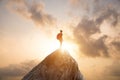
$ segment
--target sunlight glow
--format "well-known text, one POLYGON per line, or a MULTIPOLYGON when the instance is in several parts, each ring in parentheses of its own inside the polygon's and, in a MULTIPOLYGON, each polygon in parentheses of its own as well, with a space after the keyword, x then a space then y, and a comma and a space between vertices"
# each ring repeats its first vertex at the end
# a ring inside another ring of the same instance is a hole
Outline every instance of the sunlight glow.
MULTIPOLYGON (((77 46, 71 42, 66 42, 64 41, 61 48, 63 49, 61 50, 67 50, 70 54, 71 56, 75 56, 75 51, 77 48, 77 46)), ((52 52, 59 48, 60 48, 60 44, 59 41, 53 40, 53 42, 52 40, 50 44, 49 42, 45 44, 47 44, 47 46, 45 50, 46 52, 47 50, 46 54, 48 55, 52 52)))
POLYGON ((62 47, 62 49, 67 50, 71 56, 76 57, 75 51, 77 48, 78 47, 74 44, 69 42, 63 42, 62 47))
MULTIPOLYGON (((43 59, 57 49, 59 49, 60 48, 60 44, 58 40, 49 38, 50 39, 47 38, 43 40, 40 40, 42 39, 37 36, 33 36, 36 38, 32 39, 32 41, 30 42, 26 42, 25 41, 26 45, 29 45, 29 47, 25 46, 27 47, 25 48, 28 52, 30 50, 32 51, 27 53, 30 53, 28 54, 32 56, 33 54, 33 56, 38 58, 43 59)), ((77 52, 76 54, 77 46, 77 45, 73 43, 75 42, 70 41, 66 41, 68 40, 64 41, 61 48, 62 48, 62 50, 67 50, 72 57, 76 58, 77 54, 76 56, 77 52)))

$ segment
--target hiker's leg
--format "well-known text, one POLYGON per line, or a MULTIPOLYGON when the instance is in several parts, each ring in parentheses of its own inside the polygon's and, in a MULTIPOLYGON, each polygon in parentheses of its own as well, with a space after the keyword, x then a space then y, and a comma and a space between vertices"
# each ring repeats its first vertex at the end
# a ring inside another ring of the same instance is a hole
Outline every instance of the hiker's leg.
POLYGON ((60 41, 60 47, 62 47, 62 41, 60 41))

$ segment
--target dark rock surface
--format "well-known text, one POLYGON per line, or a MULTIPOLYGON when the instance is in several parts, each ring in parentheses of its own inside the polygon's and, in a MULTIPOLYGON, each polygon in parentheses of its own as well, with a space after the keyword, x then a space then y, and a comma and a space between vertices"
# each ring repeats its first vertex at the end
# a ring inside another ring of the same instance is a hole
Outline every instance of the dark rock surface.
POLYGON ((68 52, 68 51, 60 49, 58 49, 52 53, 45 58, 44 60, 31 70, 28 74, 24 76, 22 80, 83 80, 83 77, 81 73, 78 68, 77 62, 72 58, 68 52))

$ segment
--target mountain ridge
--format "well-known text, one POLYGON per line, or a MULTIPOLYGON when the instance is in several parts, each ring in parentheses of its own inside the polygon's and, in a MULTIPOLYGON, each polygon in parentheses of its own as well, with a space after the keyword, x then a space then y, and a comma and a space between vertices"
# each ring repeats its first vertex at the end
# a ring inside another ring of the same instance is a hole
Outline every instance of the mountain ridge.
POLYGON ((56 50, 50 54, 41 62, 36 66, 27 74, 24 76, 22 80, 83 80, 83 77, 78 67, 78 65, 76 61, 72 58, 67 50, 59 49, 56 50))

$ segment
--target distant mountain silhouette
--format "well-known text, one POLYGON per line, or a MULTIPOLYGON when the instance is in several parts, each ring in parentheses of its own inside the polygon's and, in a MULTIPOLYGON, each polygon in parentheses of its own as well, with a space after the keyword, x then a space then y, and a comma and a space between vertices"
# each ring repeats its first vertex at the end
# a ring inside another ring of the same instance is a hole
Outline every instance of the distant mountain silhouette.
POLYGON ((28 74, 24 76, 22 80, 83 80, 83 77, 81 73, 78 68, 77 62, 72 58, 68 52, 69 51, 58 49, 52 53, 45 58, 44 60, 31 70, 28 74))

